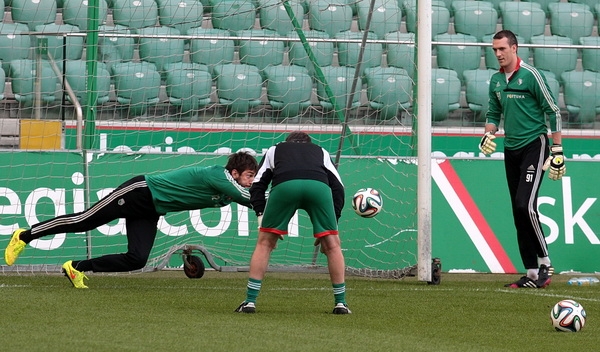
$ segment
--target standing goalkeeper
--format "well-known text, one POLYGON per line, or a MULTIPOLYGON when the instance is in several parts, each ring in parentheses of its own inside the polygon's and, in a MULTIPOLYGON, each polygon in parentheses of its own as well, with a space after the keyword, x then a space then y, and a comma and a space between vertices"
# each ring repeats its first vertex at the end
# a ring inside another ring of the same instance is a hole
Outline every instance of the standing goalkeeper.
POLYGON ((539 219, 537 207, 537 198, 544 171, 549 169, 549 177, 553 180, 559 180, 565 173, 561 131, 561 117, 559 109, 543 74, 535 68, 521 60, 517 55, 518 45, 516 37, 511 31, 501 30, 493 38, 493 49, 501 69, 491 77, 489 89, 489 108, 486 117, 485 133, 478 148, 486 155, 494 153, 496 145, 494 141, 502 115, 504 116, 504 163, 520 254, 527 273, 518 280, 504 286, 514 288, 543 288, 550 284, 553 271, 549 257, 546 240, 539 219), (546 114, 549 118, 553 145, 549 147, 548 130, 546 123, 546 114))

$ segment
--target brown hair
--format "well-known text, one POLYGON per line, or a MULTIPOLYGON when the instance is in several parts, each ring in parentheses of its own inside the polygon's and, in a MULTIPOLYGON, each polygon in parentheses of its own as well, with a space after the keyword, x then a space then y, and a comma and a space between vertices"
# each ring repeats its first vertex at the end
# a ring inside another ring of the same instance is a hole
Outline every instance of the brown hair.
POLYGON ((241 173, 247 170, 251 170, 256 172, 258 169, 258 164, 256 160, 252 155, 247 152, 240 151, 236 153, 229 155, 227 164, 226 164, 225 168, 231 173, 234 169, 241 173))
POLYGON ((307 133, 300 131, 294 131, 289 134, 285 140, 286 142, 305 143, 311 143, 311 138, 307 133))

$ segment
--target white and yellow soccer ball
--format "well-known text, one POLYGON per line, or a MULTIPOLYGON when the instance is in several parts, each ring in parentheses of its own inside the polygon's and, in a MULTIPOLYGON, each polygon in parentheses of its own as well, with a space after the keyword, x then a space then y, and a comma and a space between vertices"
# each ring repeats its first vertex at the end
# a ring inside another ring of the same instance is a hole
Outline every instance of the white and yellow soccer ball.
POLYGON ((580 330, 584 327, 586 319, 586 312, 582 305, 575 301, 567 299, 559 301, 552 309, 550 313, 551 321, 553 326, 557 331, 566 332, 576 332, 580 330))
POLYGON ((352 206, 355 212, 360 216, 366 218, 370 218, 376 216, 382 210, 383 202, 382 198, 379 192, 372 188, 364 188, 358 190, 354 195, 352 199, 352 206))

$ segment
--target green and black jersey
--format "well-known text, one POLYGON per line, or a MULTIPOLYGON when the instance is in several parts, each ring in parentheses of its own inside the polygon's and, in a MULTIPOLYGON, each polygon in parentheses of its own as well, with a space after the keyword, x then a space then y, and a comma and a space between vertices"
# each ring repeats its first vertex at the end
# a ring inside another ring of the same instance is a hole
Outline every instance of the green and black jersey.
POLYGON ((146 176, 146 182, 152 194, 154 204, 158 214, 164 214, 171 212, 225 206, 233 202, 249 207, 249 190, 238 184, 223 166, 213 166, 209 167, 188 167, 160 174, 146 176))
POLYGON ((505 149, 513 150, 518 149, 530 143, 541 135, 549 133, 546 119, 547 114, 551 133, 561 131, 561 119, 560 110, 543 74, 534 67, 523 62, 519 57, 516 69, 507 82, 505 73, 502 69, 491 77, 489 88, 489 109, 486 116, 486 122, 498 126, 503 115, 504 117, 505 149))

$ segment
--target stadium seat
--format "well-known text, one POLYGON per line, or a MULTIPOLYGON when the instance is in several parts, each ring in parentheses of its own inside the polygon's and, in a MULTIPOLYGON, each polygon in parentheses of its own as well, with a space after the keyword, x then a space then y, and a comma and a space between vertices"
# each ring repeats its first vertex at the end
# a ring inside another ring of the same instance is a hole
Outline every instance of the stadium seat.
MULTIPOLYGON (((345 66, 355 68, 359 61, 359 56, 361 49, 361 43, 351 42, 338 42, 337 46, 338 54, 338 61, 340 66, 345 66)), ((382 44, 378 43, 367 42, 364 47, 360 68, 360 75, 362 76, 366 68, 376 67, 381 66, 383 51, 382 44)), ((362 40, 365 32, 355 32, 347 31, 336 34, 335 39, 344 40, 362 40)), ((377 40, 377 34, 370 32, 366 35, 368 40, 377 40)))
MULTIPOLYGON (((484 51, 485 65, 487 69, 492 69, 496 70, 499 69, 499 65, 497 59, 493 50, 491 46, 485 46, 484 51)), ((525 42, 523 37, 517 35, 517 40, 519 44, 518 49, 518 55, 523 61, 528 63, 531 55, 530 49, 519 45, 525 42)), ((493 43, 493 35, 483 36, 482 43, 493 43)))
POLYGON ((0 100, 3 99, 4 99, 5 86, 6 76, 4 69, 0 68, 0 100))
MULTIPOLYGON (((450 21, 450 10, 444 6, 432 6, 432 38, 436 35, 446 33, 448 32, 450 21)), ((405 2, 406 26, 408 32, 412 33, 416 33, 417 25, 417 11, 416 2, 405 2)))
POLYGON ((460 108, 460 103, 461 83, 456 73, 450 69, 432 69, 432 121, 437 122, 443 121, 447 119, 449 113, 460 108))
POLYGON ((598 12, 597 8, 600 9, 600 3, 598 3, 598 0, 569 0, 569 2, 573 3, 584 4, 588 6, 589 6, 590 10, 595 13, 596 16, 598 16, 598 12))
MULTIPOLYGON (((387 33, 399 31, 401 27, 401 20, 403 16, 401 9, 398 4, 397 0, 375 0, 374 6, 371 18, 371 22, 369 27, 369 31, 375 33, 378 39, 383 39, 387 33)), ((357 2, 357 9, 358 15, 357 17, 358 27, 361 31, 365 30, 370 6, 370 0, 361 0, 357 2)))
POLYGON ((158 16, 158 9, 155 0, 114 0, 112 8, 112 15, 114 24, 128 27, 132 32, 137 33, 137 30, 142 28, 156 25, 158 16))
MULTIPOLYGON (((537 48, 533 47, 533 54, 534 64, 537 69, 553 72, 560 81, 561 74, 566 71, 576 70, 578 55, 577 49, 553 48, 537 48)), ((535 36, 531 38, 531 44, 546 45, 571 45, 573 44, 570 38, 557 36, 535 36)))
POLYGON ((475 121, 481 121, 485 120, 485 113, 487 112, 489 104, 489 85, 491 76, 498 71, 497 70, 487 69, 486 70, 479 69, 475 70, 467 70, 463 72, 465 79, 465 88, 466 100, 469 108, 475 115, 475 121))
POLYGON ((214 39, 210 37, 230 37, 230 33, 226 30, 216 29, 195 28, 188 30, 188 35, 196 36, 200 38, 190 40, 190 58, 192 62, 202 64, 207 66, 214 79, 216 75, 215 69, 216 65, 228 64, 233 62, 234 56, 234 42, 233 38, 229 40, 227 39, 214 39))
POLYGON ((411 107, 413 82, 404 69, 392 67, 384 68, 378 67, 369 69, 365 71, 367 89, 366 92, 370 107, 378 111, 380 120, 389 120, 393 119, 400 113, 411 107))
POLYGON ((559 81, 556 77, 555 74, 549 71, 539 70, 543 74, 554 97, 557 101, 559 96, 560 90, 560 85, 559 81))
POLYGON ((454 27, 456 32, 476 37, 478 41, 482 41, 483 37, 487 35, 493 34, 496 32, 498 20, 498 14, 491 3, 484 1, 469 1, 469 3, 463 6, 455 8, 454 15, 454 27))
POLYGON ((0 25, 0 59, 3 69, 8 75, 10 67, 10 61, 18 59, 25 59, 29 58, 31 41, 29 35, 20 35, 20 33, 29 32, 29 28, 25 24, 1 22, 0 25))
POLYGON ((181 115, 191 117, 196 116, 198 109, 208 105, 211 101, 210 97, 212 86, 212 78, 207 66, 195 63, 184 63, 183 62, 166 64, 166 77, 165 82, 167 95, 171 104, 180 108, 181 115))
POLYGON ((600 73, 589 71, 572 71, 570 72, 564 72, 562 76, 564 95, 564 99, 567 111, 574 116, 571 121, 583 123, 593 123, 600 112, 600 73))
POLYGON ((388 43, 386 46, 387 50, 387 65, 405 69, 410 77, 413 78, 416 72, 415 59, 415 45, 416 35, 413 33, 404 33, 399 31, 386 34, 385 40, 397 42, 397 44, 392 44, 388 43), (404 43, 406 42, 413 42, 410 44, 404 43))
POLYGON ((57 10, 56 0, 12 0, 10 9, 12 20, 15 22, 26 24, 31 31, 34 31, 36 26, 44 24, 54 23, 55 21, 57 10))
POLYGON ((585 4, 567 3, 553 3, 549 5, 550 17, 550 28, 552 35, 570 37, 573 43, 579 43, 579 38, 584 37, 591 36, 594 23, 594 17, 589 7, 585 4))
MULTIPOLYGON (((17 101, 25 106, 32 106, 35 100, 35 84, 37 73, 37 64, 36 60, 24 59, 17 59, 10 62, 9 76, 11 80, 11 86, 14 96, 17 101)), ((41 85, 41 98, 43 103, 49 103, 54 102, 59 91, 59 78, 52 69, 50 63, 46 60, 42 60, 41 85)))
POLYGON ((261 104, 262 84, 262 79, 258 70, 255 66, 243 64, 226 64, 216 66, 217 77, 216 84, 219 103, 223 105, 227 108, 229 116, 236 118, 242 118, 246 117, 251 108, 261 104))
POLYGON ((203 19, 203 4, 198 0, 157 0, 159 21, 160 25, 175 28, 183 35, 187 35, 189 29, 197 27, 201 27, 203 19))
POLYGON ((274 40, 279 38, 276 31, 260 29, 262 30, 247 30, 239 31, 235 34, 239 37, 248 37, 252 38, 263 37, 268 40, 254 40, 240 39, 239 44, 239 59, 242 64, 252 65, 258 68, 260 73, 264 81, 265 77, 264 71, 266 67, 282 64, 285 47, 283 40, 274 40))
POLYGON ((131 31, 127 27, 118 25, 114 26, 109 26, 104 25, 99 26, 98 49, 99 56, 98 59, 106 64, 109 71, 112 75, 112 68, 114 64, 133 60, 134 55, 135 43, 133 37, 115 36, 109 36, 112 34, 131 34, 131 31))
POLYGON ((562 0, 522 0, 520 1, 527 2, 534 2, 540 4, 541 8, 546 14, 547 17, 550 17, 550 14, 548 6, 549 5, 553 3, 557 3, 561 1, 562 0))
MULTIPOLYGON (((343 109, 346 107, 348 99, 351 93, 354 74, 354 69, 347 67, 332 66, 322 67, 323 74, 327 84, 331 90, 335 99, 339 109, 343 109)), ((326 92, 325 83, 317 80, 317 95, 321 106, 328 112, 335 110, 335 107, 326 92)), ((352 96, 352 103, 351 108, 356 108, 361 105, 360 101, 362 81, 359 76, 356 86, 356 90, 352 96)))
POLYGON ((228 30, 233 33, 242 30, 248 30, 253 28, 256 17, 255 7, 250 0, 218 0, 212 5, 211 20, 213 28, 228 30))
POLYGON ((267 97, 271 106, 276 110, 281 118, 297 117, 306 109, 311 105, 311 99, 313 83, 311 78, 306 68, 299 66, 283 66, 270 66, 265 70, 267 81, 267 97))
POLYGON ((311 30, 323 31, 328 34, 331 39, 339 32, 350 30, 352 23, 352 9, 350 5, 340 4, 340 1, 330 0, 314 0, 309 2, 308 23, 311 30))
POLYGON ((582 66, 583 70, 587 70, 591 71, 600 72, 600 50, 598 49, 600 46, 600 37, 595 36, 585 37, 580 38, 580 44, 587 46, 592 46, 597 47, 592 49, 581 49, 582 55, 581 53, 582 66))
POLYGON ((165 65, 169 63, 182 62, 184 57, 184 39, 160 37, 161 36, 180 36, 179 30, 169 27, 147 27, 139 30, 139 34, 143 37, 139 37, 139 54, 141 59, 154 64, 163 77, 165 72, 165 65))
MULTIPOLYGON (((62 19, 64 23, 76 26, 83 32, 87 30, 88 10, 88 0, 64 0, 62 6, 62 19)), ((98 0, 99 8, 99 23, 104 23, 107 17, 108 10, 108 6, 105 0, 98 0)))
MULTIPOLYGON (((261 28, 276 31, 281 36, 287 36, 292 31, 294 31, 294 27, 283 4, 278 0, 260 0, 259 12, 261 28)), ((298 22, 301 27, 304 16, 304 9, 303 2, 299 1, 288 1, 298 22)))
POLYGON ((530 37, 544 34, 546 22, 546 15, 542 9, 540 4, 533 2, 517 2, 505 1, 500 3, 500 11, 502 18, 502 25, 503 29, 511 30, 516 34, 522 37, 525 41, 524 43, 530 43, 530 37))
MULTIPOLYGON (((80 104, 84 106, 88 104, 87 73, 87 65, 86 61, 80 60, 67 60, 65 63, 65 77, 75 94, 80 104)), ((103 104, 109 101, 109 97, 111 81, 111 77, 106 64, 99 62, 97 64, 96 81, 97 105, 103 104)), ((73 103, 68 95, 67 94, 67 99, 73 103)))
POLYGON ((129 62, 117 63, 113 66, 115 90, 118 102, 124 106, 125 117, 135 117, 145 115, 149 107, 158 103, 161 80, 160 76, 154 64, 142 61, 143 62, 129 62))
POLYGON ((450 16, 452 17, 456 16, 456 11, 464 7, 470 7, 468 6, 474 7, 472 6, 483 8, 494 8, 495 10, 494 4, 488 1, 472 0, 453 0, 448 8, 449 8, 450 12, 450 16))
MULTIPOLYGON (((65 51, 66 55, 64 59, 71 60, 76 60, 81 59, 84 45, 84 37, 80 36, 72 36, 50 35, 44 36, 39 34, 36 38, 46 38, 48 42, 47 43, 48 53, 57 61, 63 59, 63 50, 65 51)), ((51 24, 42 25, 36 26, 35 31, 42 33, 76 33, 80 32, 79 27, 67 24, 63 25, 51 24)))
MULTIPOLYGON (((437 59, 437 64, 438 68, 444 68, 454 70, 457 74, 460 80, 464 82, 463 71, 468 70, 474 70, 480 68, 481 56, 481 47, 479 46, 451 45, 436 45, 437 59)), ((434 36, 434 41, 442 42, 463 43, 477 43, 477 37, 461 34, 442 34, 434 36)))
MULTIPOLYGON (((328 39, 329 37, 325 32, 309 30, 304 32, 305 37, 309 40, 309 45, 314 55, 319 66, 323 67, 332 65, 334 53, 334 46, 333 42, 319 41, 310 41, 310 38, 323 39, 328 39)), ((315 75, 314 67, 308 56, 303 44, 299 41, 290 41, 289 44, 288 58, 291 65, 297 65, 307 68, 311 76, 315 75)), ((297 39, 298 37, 297 33, 291 32, 287 37, 297 39)))

